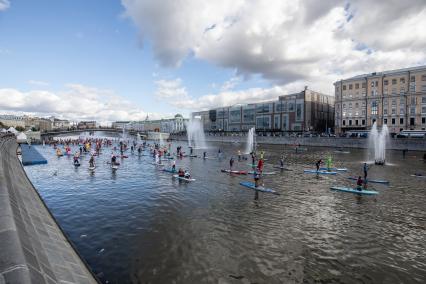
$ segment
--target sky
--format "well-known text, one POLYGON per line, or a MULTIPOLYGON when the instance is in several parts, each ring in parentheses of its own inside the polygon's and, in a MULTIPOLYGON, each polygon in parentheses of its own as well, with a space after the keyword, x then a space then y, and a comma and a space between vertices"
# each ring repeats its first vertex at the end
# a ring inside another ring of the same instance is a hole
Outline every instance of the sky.
POLYGON ((387 0, 381 1, 359 0, 291 0, 217 0, 213 1, 191 0, 37 0, 0 0, 0 113, 52 116, 74 120, 96 120, 103 122, 169 117, 177 113, 187 115, 191 112, 216 107, 275 99, 280 95, 301 91, 306 86, 314 90, 333 95, 333 82, 355 75, 405 67, 426 65, 426 0, 387 0))

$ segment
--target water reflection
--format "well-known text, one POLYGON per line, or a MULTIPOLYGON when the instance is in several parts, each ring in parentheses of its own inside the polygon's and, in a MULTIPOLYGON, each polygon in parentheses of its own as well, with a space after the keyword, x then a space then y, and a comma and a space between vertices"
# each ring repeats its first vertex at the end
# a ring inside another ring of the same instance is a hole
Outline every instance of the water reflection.
MULTIPOLYGON (((229 167, 229 160, 205 160, 198 158, 185 158, 177 161, 177 167, 189 168, 196 182, 182 183, 151 165, 151 157, 130 155, 115 173, 106 163, 110 159, 109 150, 96 159, 97 169, 93 172, 88 170, 88 156, 82 156, 80 168, 74 169, 72 159, 56 157, 51 147, 37 147, 50 162, 46 165, 25 167, 29 176, 66 232, 96 273, 101 273, 102 280, 111 283, 306 283, 320 282, 363 283, 425 283, 426 259, 426 216, 424 207, 426 180, 409 176, 416 171, 426 171, 426 165, 418 159, 403 159, 400 153, 390 152, 386 155, 398 166, 372 167, 368 176, 389 180, 391 186, 373 185, 380 194, 376 197, 355 195, 329 191, 331 185, 351 186, 355 184, 346 177, 362 175, 363 151, 351 150, 351 154, 334 153, 334 149, 319 148, 296 153, 292 147, 270 146, 265 148, 267 161, 264 170, 273 171, 272 165, 277 165, 282 152, 287 157, 286 164, 294 171, 283 171, 264 178, 265 187, 277 190, 281 196, 255 192, 239 185, 240 181, 253 181, 252 175, 233 176, 220 173, 220 169, 229 167), (336 165, 347 167, 350 171, 333 176, 303 174, 303 169, 313 168, 316 160, 331 155, 336 165)), ((208 157, 216 155, 218 146, 228 158, 244 145, 218 145, 208 151, 208 157)), ((239 170, 250 170, 246 160, 242 160, 233 166, 239 170)), ((407 153, 413 155, 421 157, 421 153, 407 153)), ((195 151, 200 157, 204 150, 195 151)))

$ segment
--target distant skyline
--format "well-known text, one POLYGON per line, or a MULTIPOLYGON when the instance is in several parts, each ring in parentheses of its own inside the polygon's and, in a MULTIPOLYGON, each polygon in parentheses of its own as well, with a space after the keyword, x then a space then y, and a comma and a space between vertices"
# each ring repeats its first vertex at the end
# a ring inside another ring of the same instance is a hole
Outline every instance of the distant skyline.
POLYGON ((46 116, 52 115, 73 120, 96 120, 102 122, 120 120, 143 120, 148 113, 151 118, 170 117, 177 113, 187 114, 192 111, 221 106, 272 99, 284 94, 301 91, 305 85, 314 90, 333 95, 333 81, 364 73, 422 65, 426 65, 426 0, 393 1, 341 0, 320 1, 312 0, 243 0, 229 1, 169 0, 75 1, 55 0, 24 1, 20 0, 0 0, 0 113, 46 116))

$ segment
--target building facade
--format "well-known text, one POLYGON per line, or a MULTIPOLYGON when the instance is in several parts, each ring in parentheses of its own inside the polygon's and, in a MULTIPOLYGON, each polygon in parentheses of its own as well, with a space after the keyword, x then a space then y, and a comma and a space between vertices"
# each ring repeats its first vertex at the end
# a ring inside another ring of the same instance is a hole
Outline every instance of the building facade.
POLYGON ((15 127, 13 128, 20 127, 25 128, 26 126, 26 120, 24 116, 8 115, 0 115, 0 122, 6 127, 15 127))
POLYGON ((330 131, 334 126, 334 97, 310 90, 306 87, 302 92, 287 95, 279 96, 277 100, 251 104, 237 105, 192 113, 192 117, 201 117, 205 131, 247 131, 254 126, 257 131, 276 132, 300 132, 307 131, 321 133, 330 131))
POLYGON ((186 127, 185 124, 188 119, 183 118, 183 116, 177 113, 173 118, 167 119, 151 120, 148 118, 142 121, 121 121, 113 122, 112 127, 114 128, 137 131, 140 132, 151 132, 174 133, 178 133, 184 131, 186 127))
POLYGON ((53 118, 52 130, 53 129, 66 129, 70 128, 70 122, 67 120, 53 118))
POLYGON ((80 121, 79 123, 78 121, 77 128, 80 129, 93 129, 97 127, 97 125, 96 121, 80 121))
POLYGON ((374 122, 377 122, 377 126, 382 127, 385 123, 388 127, 390 133, 398 133, 403 130, 425 130, 426 126, 426 66, 415 67, 361 75, 339 81, 334 83, 335 89, 335 114, 336 132, 340 133, 348 131, 361 130, 370 130, 374 122))
POLYGON ((174 118, 161 120, 160 125, 160 131, 163 133, 174 133, 172 134, 179 133, 185 131, 186 127, 186 122, 189 120, 184 118, 181 114, 177 114, 174 118))

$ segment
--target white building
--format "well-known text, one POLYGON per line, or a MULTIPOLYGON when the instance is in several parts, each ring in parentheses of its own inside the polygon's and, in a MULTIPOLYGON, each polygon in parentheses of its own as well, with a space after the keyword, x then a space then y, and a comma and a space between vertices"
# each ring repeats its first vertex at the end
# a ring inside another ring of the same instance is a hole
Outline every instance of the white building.
POLYGON ((184 118, 181 114, 177 114, 174 118, 170 119, 165 119, 161 120, 161 126, 160 128, 162 133, 178 133, 184 131, 185 131, 186 128, 185 123, 189 120, 184 118))
POLYGON ((20 127, 25 128, 25 119, 23 116, 9 115, 0 115, 0 122, 6 127, 15 127, 15 128, 19 126, 20 127))

